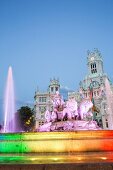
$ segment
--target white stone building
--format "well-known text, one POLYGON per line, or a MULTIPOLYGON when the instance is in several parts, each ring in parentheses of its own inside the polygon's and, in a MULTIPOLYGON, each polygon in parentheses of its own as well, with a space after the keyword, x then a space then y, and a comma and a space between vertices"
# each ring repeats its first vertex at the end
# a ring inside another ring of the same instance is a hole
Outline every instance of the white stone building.
MULTIPOLYGON (((84 98, 88 99, 90 96, 91 92, 92 92, 94 104, 95 104, 96 108, 93 114, 94 114, 94 118, 103 129, 113 129, 113 121, 111 123, 111 118, 113 119, 113 110, 112 108, 109 112, 107 97, 106 96, 106 89, 105 80, 107 79, 110 85, 112 92, 113 90, 113 86, 108 77, 106 73, 104 73, 103 66, 103 62, 101 54, 98 50, 99 49, 94 49, 93 53, 88 51, 87 61, 88 73, 84 79, 84 80, 80 82, 78 91, 68 93, 68 98, 72 98, 74 97, 78 103, 81 102, 82 98, 84 98)), ((113 106, 113 104, 111 100, 110 106, 113 106)))
POLYGON ((44 114, 47 108, 50 111, 52 111, 52 100, 51 100, 55 93, 60 90, 60 86, 59 81, 58 79, 52 79, 51 78, 50 83, 48 87, 48 90, 45 92, 40 92, 38 89, 35 93, 34 100, 35 98, 35 104, 34 108, 36 120, 36 124, 35 128, 37 129, 38 127, 44 123, 45 119, 44 114))

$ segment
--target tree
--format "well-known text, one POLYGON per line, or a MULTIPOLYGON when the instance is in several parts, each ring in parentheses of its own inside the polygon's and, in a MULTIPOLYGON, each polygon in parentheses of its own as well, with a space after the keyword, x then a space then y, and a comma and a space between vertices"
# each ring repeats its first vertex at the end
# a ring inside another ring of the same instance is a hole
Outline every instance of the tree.
POLYGON ((33 109, 29 108, 31 107, 26 106, 22 106, 18 111, 18 117, 20 126, 22 131, 33 131, 35 122, 34 116, 34 112, 33 109))
POLYGON ((0 123, 0 132, 2 129, 2 125, 0 123))

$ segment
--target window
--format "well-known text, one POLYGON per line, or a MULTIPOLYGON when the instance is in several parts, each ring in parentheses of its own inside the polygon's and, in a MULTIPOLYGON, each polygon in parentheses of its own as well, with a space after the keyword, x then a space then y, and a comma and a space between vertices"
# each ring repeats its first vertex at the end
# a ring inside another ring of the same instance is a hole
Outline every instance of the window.
POLYGON ((46 110, 46 106, 42 106, 41 108, 41 112, 44 113, 46 110))
POLYGON ((95 69, 94 72, 97 73, 97 69, 95 69))
POLYGON ((99 126, 102 127, 102 121, 103 120, 99 119, 99 126))
POLYGON ((51 106, 50 111, 53 111, 53 106, 51 106))
POLYGON ((39 105, 39 110, 41 113, 41 107, 39 105))
POLYGON ((97 95, 99 96, 99 91, 97 91, 97 95))
POLYGON ((96 91, 94 91, 94 96, 96 96, 96 91))
POLYGON ((46 102, 46 97, 39 97, 39 102, 46 102))
POLYGON ((46 97, 42 97, 42 102, 46 102, 46 97))
POLYGON ((40 114, 43 114, 46 110, 46 106, 39 106, 39 110, 40 114))
POLYGON ((41 115, 41 119, 45 118, 44 117, 44 115, 41 115))
POLYGON ((92 75, 93 74, 93 70, 91 70, 92 75))
POLYGON ((51 92, 53 92, 53 87, 51 87, 51 92))
POLYGON ((39 126, 43 125, 44 123, 45 122, 41 121, 39 122, 39 126))
POLYGON ((87 92, 86 94, 86 99, 87 97, 87 92))
POLYGON ((39 102, 41 102, 41 97, 39 97, 39 102))
POLYGON ((108 120, 106 118, 106 126, 108 129, 108 120))
POLYGON ((96 64, 97 63, 93 63, 92 65, 91 63, 91 73, 94 74, 92 73, 97 73, 96 64))
POLYGON ((106 105, 104 103, 104 110, 106 110, 106 105))
POLYGON ((58 87, 57 88, 56 86, 55 91, 58 91, 58 87))

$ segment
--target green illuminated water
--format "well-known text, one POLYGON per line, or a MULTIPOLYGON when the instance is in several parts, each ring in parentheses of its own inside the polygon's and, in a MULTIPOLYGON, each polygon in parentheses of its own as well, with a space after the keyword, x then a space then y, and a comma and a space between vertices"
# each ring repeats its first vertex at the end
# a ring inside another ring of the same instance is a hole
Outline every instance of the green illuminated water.
POLYGON ((104 131, 87 131, 65 132, 47 132, 37 133, 39 132, 33 133, 4 133, 0 134, 0 164, 18 164, 16 163, 23 164, 41 164, 62 163, 74 163, 101 162, 113 162, 113 131, 107 131, 102 130, 104 131), (98 149, 94 151, 94 147, 98 146, 99 145, 98 149), (85 150, 86 146, 88 147, 88 150, 85 150), (84 142, 87 142, 85 146, 84 147, 84 142), (90 143, 92 143, 92 145, 86 145, 90 143), (72 148, 71 152, 68 148, 72 148), (80 152, 77 150, 81 148, 80 152), (71 141, 71 146, 70 144, 71 141))

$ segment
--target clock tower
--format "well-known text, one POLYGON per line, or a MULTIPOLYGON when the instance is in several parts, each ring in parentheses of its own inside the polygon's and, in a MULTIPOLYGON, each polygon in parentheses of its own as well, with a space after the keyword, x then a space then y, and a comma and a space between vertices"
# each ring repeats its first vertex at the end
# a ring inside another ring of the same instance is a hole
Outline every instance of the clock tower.
POLYGON ((88 69, 88 75, 92 77, 101 76, 102 76, 104 72, 103 69, 103 62, 101 54, 98 49, 94 49, 94 51, 93 52, 89 52, 88 50, 87 54, 88 53, 87 61, 88 69))

